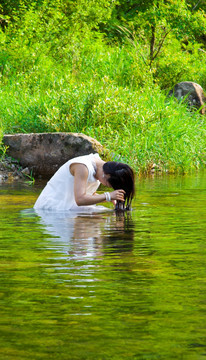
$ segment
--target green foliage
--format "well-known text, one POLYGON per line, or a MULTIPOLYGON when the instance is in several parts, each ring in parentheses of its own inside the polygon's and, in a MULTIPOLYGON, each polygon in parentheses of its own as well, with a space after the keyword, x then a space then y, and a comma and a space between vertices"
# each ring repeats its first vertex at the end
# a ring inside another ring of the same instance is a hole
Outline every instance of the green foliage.
POLYGON ((153 62, 153 57, 157 51, 157 55, 164 44, 165 37, 171 32, 180 40, 181 40, 188 36, 190 41, 196 41, 200 42, 204 41, 204 47, 206 44, 205 31, 206 27, 205 10, 205 6, 201 0, 195 4, 191 4, 187 1, 177 0, 159 0, 139 1, 137 2, 132 0, 130 1, 120 0, 118 4, 113 11, 111 19, 105 24, 104 28, 109 38, 117 37, 120 40, 124 40, 125 34, 118 31, 119 26, 128 28, 141 42, 148 43, 150 47, 150 58, 153 62))
POLYGON ((163 169, 173 171, 185 171, 191 168, 197 168, 205 164, 205 118, 196 113, 190 113, 184 105, 171 100, 167 102, 165 94, 177 82, 187 80, 196 82, 206 88, 205 72, 206 66, 204 44, 200 44, 196 41, 197 33, 204 34, 204 14, 201 8, 191 12, 193 4, 177 0, 140 2, 130 1, 95 1, 81 0, 77 2, 69 0, 46 0, 29 2, 21 0, 13 8, 11 3, 4 1, 3 8, 5 16, 9 18, 9 26, 0 30, 0 109, 1 127, 6 133, 60 131, 83 132, 98 139, 111 151, 115 159, 121 159, 144 171, 149 170, 154 162, 163 169), (118 40, 114 33, 108 34, 111 24, 119 35, 118 40))
POLYGON ((192 81, 200 84, 204 89, 206 86, 206 80, 204 74, 206 70, 205 63, 205 58, 206 53, 199 51, 199 44, 195 44, 189 43, 185 45, 181 43, 170 35, 165 43, 165 48, 153 65, 153 74, 155 81, 159 84, 162 89, 168 89, 168 87, 171 87, 181 81, 192 81))
POLYGON ((1 161, 5 158, 7 147, 2 144, 3 134, 3 128, 4 127, 0 126, 0 161, 1 161))

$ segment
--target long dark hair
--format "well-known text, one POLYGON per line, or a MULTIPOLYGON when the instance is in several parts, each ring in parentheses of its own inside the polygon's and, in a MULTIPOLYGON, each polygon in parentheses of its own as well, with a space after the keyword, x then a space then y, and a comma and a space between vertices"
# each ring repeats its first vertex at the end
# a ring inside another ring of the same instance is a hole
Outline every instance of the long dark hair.
POLYGON ((130 210, 131 202, 134 196, 135 188, 134 173, 131 167, 126 164, 118 162, 110 161, 106 162, 103 166, 103 170, 105 174, 109 175, 108 181, 114 190, 123 189, 125 192, 125 203, 126 209, 130 210))

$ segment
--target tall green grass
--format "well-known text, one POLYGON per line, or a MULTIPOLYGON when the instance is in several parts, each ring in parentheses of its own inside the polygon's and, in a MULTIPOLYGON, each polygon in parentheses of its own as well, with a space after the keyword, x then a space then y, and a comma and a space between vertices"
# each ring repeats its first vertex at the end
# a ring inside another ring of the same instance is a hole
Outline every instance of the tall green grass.
MULTIPOLYGON (((179 171, 184 172, 205 166, 206 160, 206 136, 205 117, 196 112, 189 112, 184 103, 180 104, 172 98, 167 98, 167 91, 162 89, 172 84, 171 79, 167 84, 166 79, 167 66, 162 57, 158 60, 157 68, 149 71, 142 58, 131 45, 119 47, 106 44, 99 39, 86 39, 83 43, 71 41, 67 46, 58 56, 47 49, 44 43, 25 44, 15 52, 17 42, 11 42, 7 50, 4 46, 1 54, 2 74, 0 80, 1 84, 0 97, 0 109, 1 127, 4 133, 53 132, 60 131, 84 133, 95 138, 108 148, 114 159, 130 163, 137 171, 146 172, 156 163, 163 171, 179 171)), ((188 56, 181 60, 188 66, 180 66, 181 74, 176 74, 177 64, 180 60, 180 55, 174 54, 173 59, 168 60, 168 79, 172 73, 171 69, 173 60, 173 74, 177 76, 176 80, 192 80, 199 83, 205 69, 205 65, 194 74, 194 67, 195 55, 188 56)), ((202 57, 196 58, 196 65, 198 70, 202 57)))

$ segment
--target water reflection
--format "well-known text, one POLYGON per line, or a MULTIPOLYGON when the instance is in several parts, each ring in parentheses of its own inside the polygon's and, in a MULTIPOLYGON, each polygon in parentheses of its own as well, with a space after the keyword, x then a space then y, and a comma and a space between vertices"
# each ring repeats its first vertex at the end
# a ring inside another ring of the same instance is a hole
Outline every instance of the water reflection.
POLYGON ((103 240, 104 247, 104 251, 111 254, 126 252, 130 252, 133 250, 135 229, 132 214, 132 212, 117 212, 110 220, 109 226, 105 229, 104 236, 104 242, 103 240))
POLYGON ((59 250, 67 253, 72 257, 97 257, 109 252, 112 253, 130 251, 133 249, 134 232, 134 226, 131 212, 119 212, 109 211, 106 213, 96 213, 86 214, 71 212, 55 212, 40 210, 35 210, 35 212, 39 218, 39 223, 43 226, 44 232, 52 236, 51 240, 59 250))
POLYGON ((89 360, 98 359, 123 359, 128 360, 141 359, 180 360, 185 359, 194 360, 205 359, 206 350, 205 343, 205 260, 206 256, 205 239, 206 197, 205 176, 179 178, 167 177, 154 180, 148 179, 138 182, 137 197, 133 204, 134 209, 131 213, 117 214, 111 211, 95 214, 60 214, 44 213, 36 215, 20 210, 32 207, 36 196, 32 189, 23 191, 8 188, 1 193, 0 222, 1 253, 0 334, 0 358, 10 360, 22 359, 26 360, 67 359, 89 360))

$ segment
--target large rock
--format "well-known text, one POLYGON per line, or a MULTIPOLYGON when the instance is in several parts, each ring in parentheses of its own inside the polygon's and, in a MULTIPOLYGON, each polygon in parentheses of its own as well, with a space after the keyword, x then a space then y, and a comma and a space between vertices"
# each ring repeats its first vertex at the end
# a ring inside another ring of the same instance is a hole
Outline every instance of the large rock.
POLYGON ((104 150, 100 143, 92 138, 82 134, 72 133, 33 133, 31 134, 26 134, 4 135, 3 140, 4 145, 8 146, 7 154, 12 157, 19 160, 21 166, 29 169, 35 177, 40 176, 43 178, 48 178, 52 176, 62 164, 74 157, 96 152, 102 155, 104 150))
POLYGON ((185 100, 188 104, 190 107, 194 107, 198 109, 202 108, 201 109, 199 113, 204 114, 206 109, 206 97, 202 88, 200 85, 193 82, 185 81, 186 82, 181 82, 175 85, 173 89, 169 92, 169 96, 170 96, 174 95, 178 100, 185 100))

